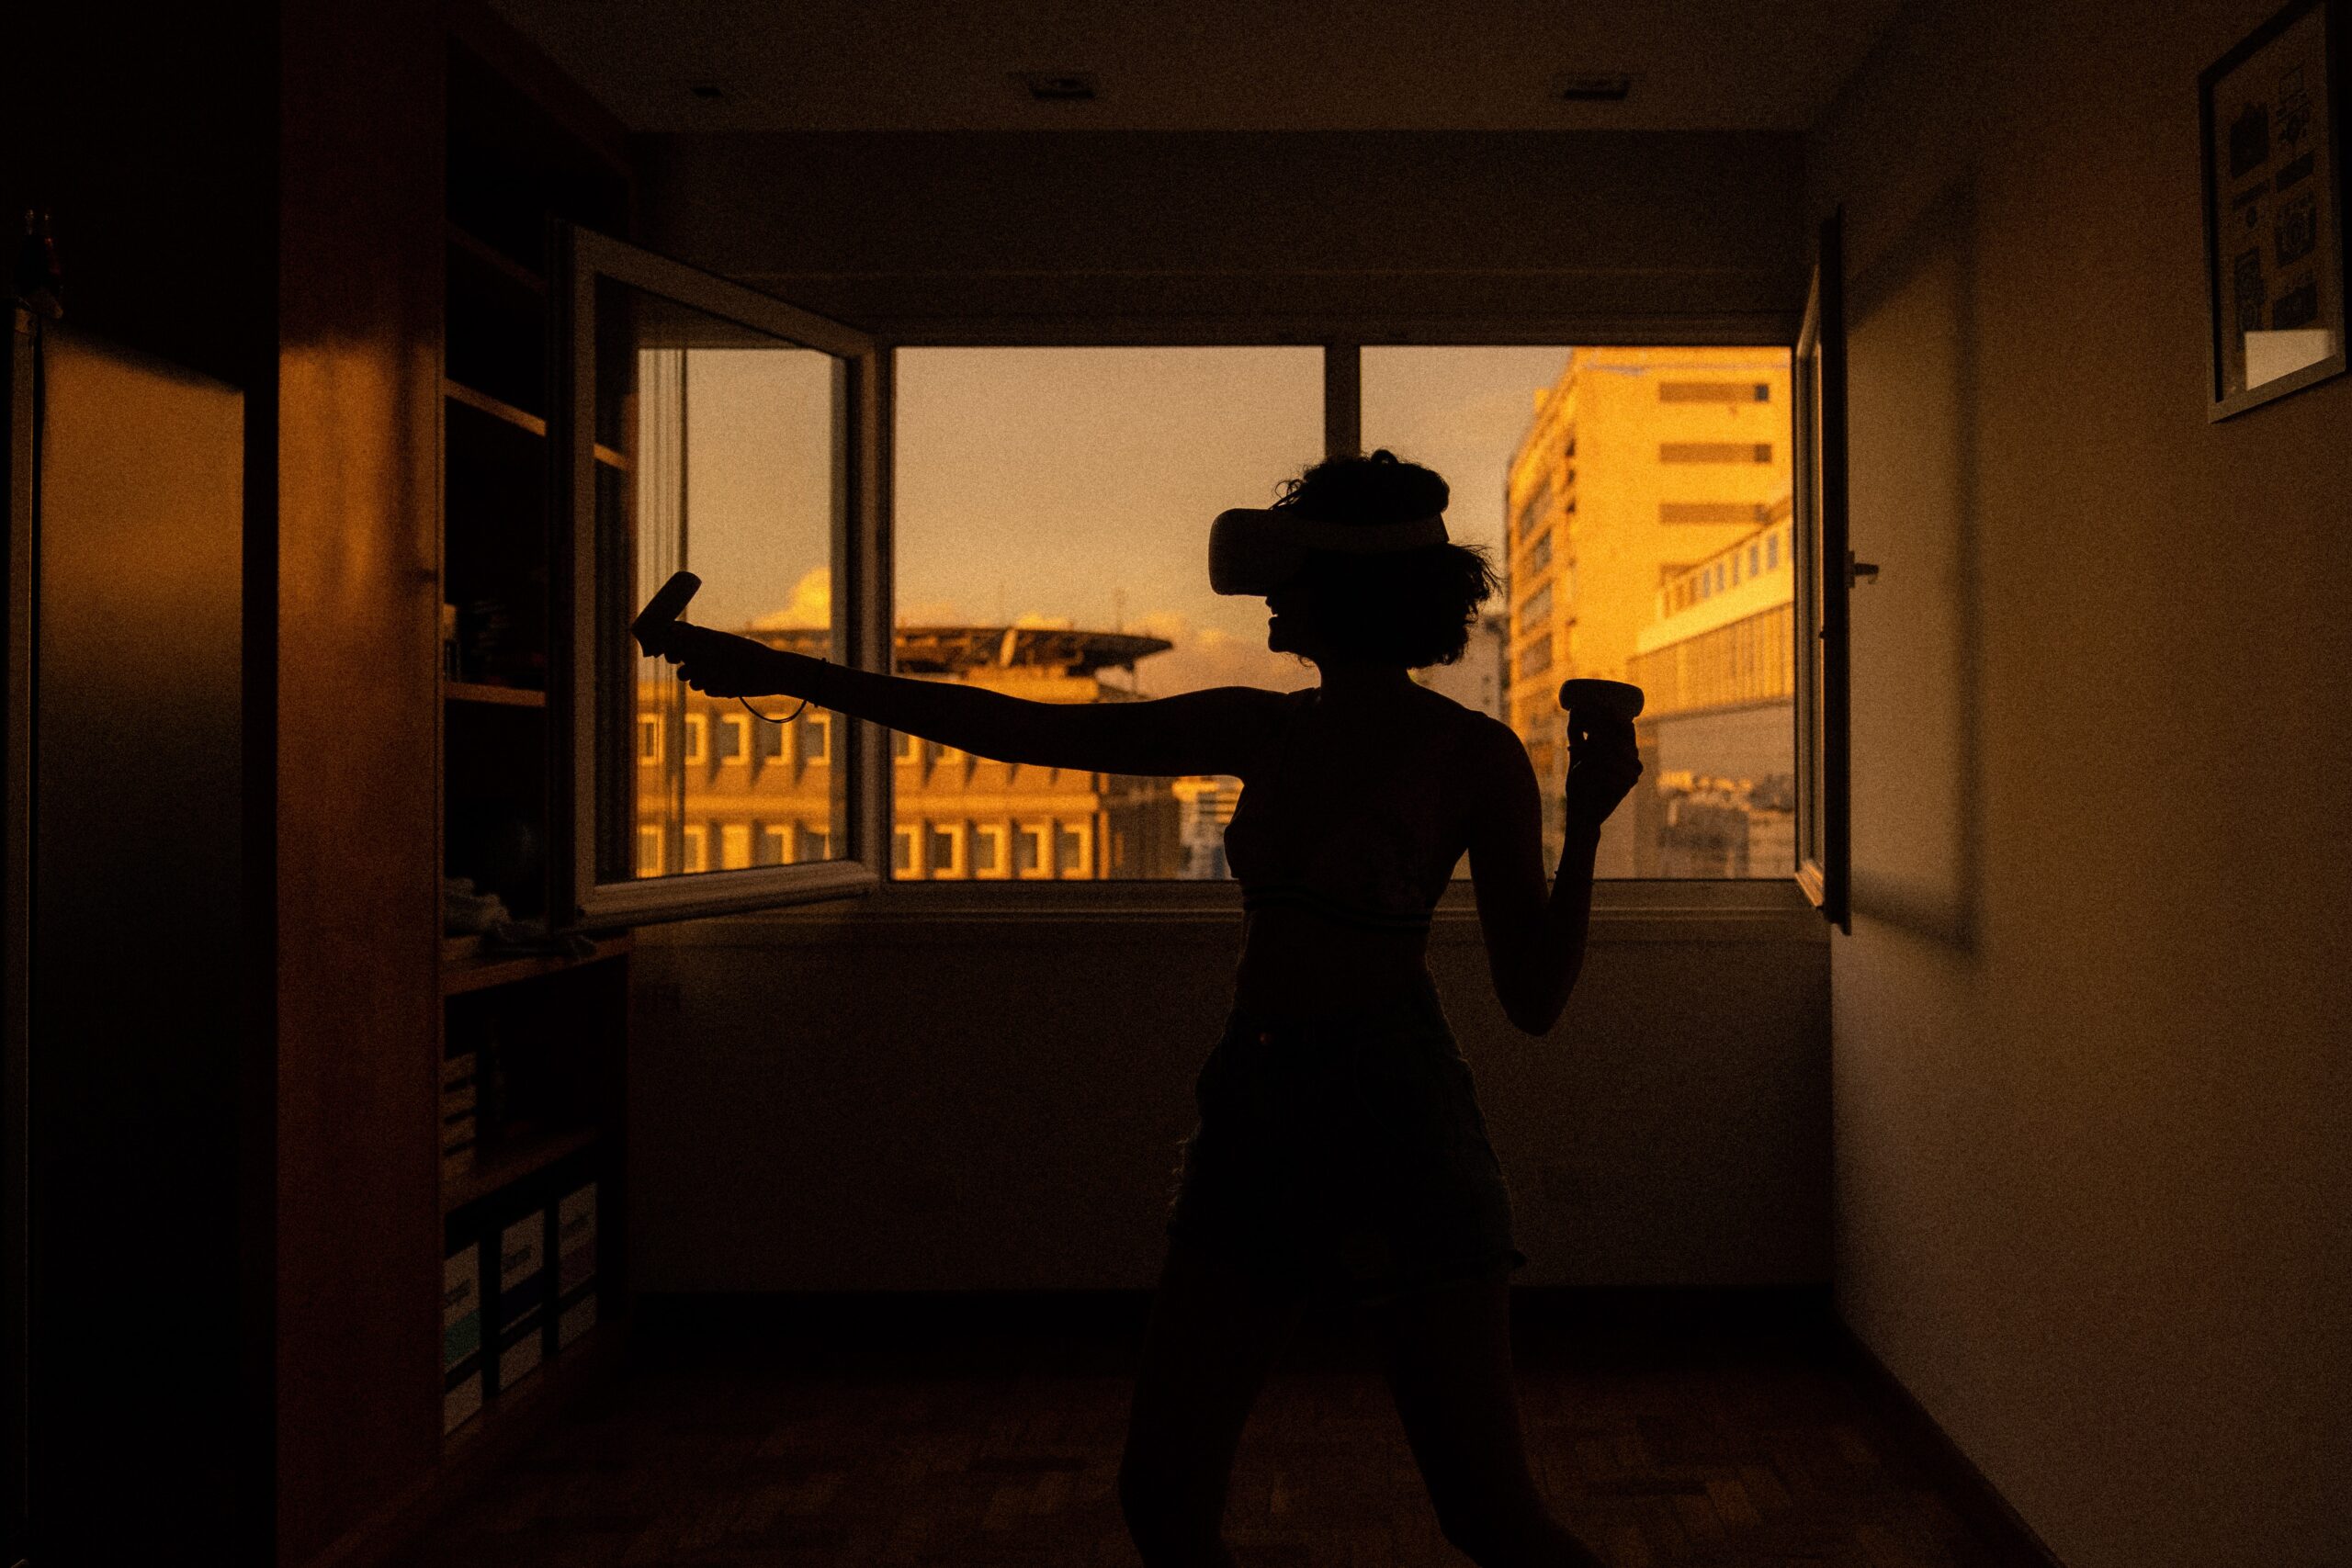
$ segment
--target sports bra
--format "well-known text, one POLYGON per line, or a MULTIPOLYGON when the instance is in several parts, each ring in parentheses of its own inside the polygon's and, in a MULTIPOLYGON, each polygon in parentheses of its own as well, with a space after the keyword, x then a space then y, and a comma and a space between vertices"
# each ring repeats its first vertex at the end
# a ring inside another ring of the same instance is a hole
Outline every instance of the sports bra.
POLYGON ((1291 694, 1292 708, 1275 742, 1274 763, 1246 781, 1225 836, 1227 863, 1242 887, 1246 911, 1280 907, 1302 908, 1339 924, 1374 931, 1413 934, 1429 931, 1432 903, 1409 869, 1412 838, 1394 808, 1353 795, 1302 802, 1295 795, 1292 753, 1297 725, 1316 694, 1313 687, 1291 694), (1317 846, 1305 864, 1297 864, 1295 846, 1311 839, 1317 846))

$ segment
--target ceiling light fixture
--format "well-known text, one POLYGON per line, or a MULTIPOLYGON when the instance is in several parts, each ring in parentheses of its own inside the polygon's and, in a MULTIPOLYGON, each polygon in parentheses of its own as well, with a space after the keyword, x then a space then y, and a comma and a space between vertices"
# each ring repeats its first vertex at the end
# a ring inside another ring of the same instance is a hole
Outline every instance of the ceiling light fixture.
POLYGON ((1627 98, 1633 77, 1623 73, 1576 73, 1558 77, 1554 85, 1554 96, 1562 100, 1573 102, 1618 102, 1627 98))
POLYGON ((1034 100, 1044 102, 1091 102, 1097 98, 1095 77, 1092 73, 1071 71, 1014 73, 1013 78, 1034 100))

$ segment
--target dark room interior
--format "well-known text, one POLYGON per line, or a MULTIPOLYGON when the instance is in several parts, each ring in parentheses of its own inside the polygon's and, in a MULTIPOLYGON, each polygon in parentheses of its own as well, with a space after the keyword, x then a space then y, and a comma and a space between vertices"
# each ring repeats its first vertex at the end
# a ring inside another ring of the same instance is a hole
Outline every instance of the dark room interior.
POLYGON ((2323 1568, 2352 1562, 2351 995, 2352 379, 2345 376, 2352 0, 1332 5, 422 0, 155 9, 96 0, 11 18, 0 175, 12 254, 6 827, 6 1564, 401 1568, 942 1564, 1814 1564, 1849 1568, 2323 1568), (1297 1190, 1434 1217, 1327 1244, 1236 1131, 1251 1116, 1296 1142, 1297 1190), (1406 653, 1407 601, 1445 625, 1406 653))

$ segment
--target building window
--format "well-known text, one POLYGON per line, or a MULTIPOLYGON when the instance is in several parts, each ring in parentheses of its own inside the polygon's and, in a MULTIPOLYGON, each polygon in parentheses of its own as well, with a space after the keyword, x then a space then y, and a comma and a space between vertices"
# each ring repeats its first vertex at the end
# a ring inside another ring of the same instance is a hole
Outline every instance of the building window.
POLYGON ((637 758, 640 764, 658 764, 662 759, 662 723, 659 716, 650 714, 639 714, 637 721, 637 758))
POLYGON ((1547 622, 1552 613, 1553 589, 1551 581, 1546 581, 1522 604, 1521 615, 1523 625, 1533 625, 1547 622))
POLYGON ((762 826, 759 837, 757 863, 763 865, 787 864, 794 863, 793 847, 794 829, 791 824, 771 824, 762 826))
POLYGON ((921 742, 918 737, 903 731, 894 731, 892 735, 892 755, 895 762, 910 763, 919 760, 921 742))
POLYGON ((798 730, 798 760, 805 763, 824 763, 830 761, 830 715, 811 713, 795 721, 792 727, 798 730))
POLYGON ((750 823, 727 823, 720 826, 720 869, 743 869, 752 863, 752 830, 750 823))
POLYGON ((662 874, 662 829, 657 826, 640 826, 637 834, 638 852, 637 856, 638 874, 641 876, 658 876, 662 874))
POLYGON ((1668 381, 1658 384, 1659 401, 1669 403, 1729 403, 1770 401, 1770 383, 1729 381, 1668 381))
POLYGON ((1553 636, 1548 630, 1529 640, 1519 652, 1518 673, 1522 680, 1549 671, 1553 657, 1553 636))
POLYGON ((1660 524, 1751 525, 1764 522, 1768 507, 1760 502, 1661 502, 1657 510, 1660 524))
POLYGON ((686 873, 701 873, 708 870, 708 834, 707 826, 699 822, 683 825, 684 852, 681 871, 686 873))
POLYGON ((762 762, 781 761, 786 757, 787 725, 762 721, 755 728, 755 755, 762 762))
POLYGON ((998 824, 979 824, 974 826, 971 846, 971 866, 975 876, 1001 878, 1007 874, 1006 828, 998 824))
POLYGON ((1056 870, 1064 878, 1086 877, 1091 874, 1091 824, 1059 824, 1056 835, 1056 870))
POLYGON ((922 829, 917 824, 901 824, 895 827, 893 837, 893 872, 899 875, 909 876, 914 873, 922 829))
POLYGON ((804 825, 797 829, 797 861, 822 861, 830 858, 830 832, 824 829, 808 828, 804 825))
POLYGON ((929 829, 927 867, 933 876, 961 878, 966 875, 964 829, 957 824, 935 824, 929 829))
POLYGON ((1661 443, 1658 448, 1658 461, 1664 464, 1771 464, 1775 446, 1770 443, 1716 442, 1679 441, 1661 443))
POLYGON ((718 759, 720 762, 747 761, 751 753, 750 736, 751 716, 746 713, 721 714, 716 739, 718 759))
POLYGON ((1547 528, 1536 536, 1528 548, 1527 570, 1532 573, 1539 573, 1547 568, 1552 558, 1553 547, 1553 532, 1547 528))
POLYGON ((1766 567, 1768 570, 1777 570, 1779 564, 1781 535, 1777 531, 1765 539, 1766 567))
POLYGON ((1014 869, 1017 875, 1025 878, 1038 878, 1051 875, 1048 855, 1052 828, 1051 823, 1023 823, 1017 826, 1014 842, 1014 869))
POLYGON ((702 764, 707 760, 708 723, 707 714, 690 712, 684 716, 685 737, 684 763, 690 766, 702 764))

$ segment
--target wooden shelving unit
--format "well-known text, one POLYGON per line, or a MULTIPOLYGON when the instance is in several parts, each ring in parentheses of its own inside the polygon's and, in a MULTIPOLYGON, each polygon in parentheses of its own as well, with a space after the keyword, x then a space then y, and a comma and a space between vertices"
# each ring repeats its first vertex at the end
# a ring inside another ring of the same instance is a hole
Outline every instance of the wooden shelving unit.
MULTIPOLYGON (((441 874, 496 896, 514 921, 543 921, 571 907, 555 888, 547 847, 560 835, 563 728, 548 694, 563 689, 571 630, 554 589, 570 534, 553 517, 560 421, 551 430, 555 282, 547 242, 555 219, 626 236, 634 199, 618 138, 589 135, 560 82, 521 67, 508 44, 454 21, 449 62, 443 398, 442 601, 457 633, 440 678, 441 874)), ((444 937, 438 964, 439 1028, 420 1050, 444 1082, 436 1135, 444 1151, 470 1143, 470 1163, 445 1162, 437 1202, 442 1257, 475 1271, 480 1348, 451 1365, 446 1341, 416 1348, 442 1390, 481 1391, 481 1407, 440 1438, 441 1466, 426 1491, 454 1494, 503 1459, 577 1391, 616 1366, 627 1319, 622 1149, 629 933, 605 933, 585 955, 502 952, 477 938, 444 937), (593 1188, 594 1283, 562 1292, 560 1207, 593 1188), (502 1292, 502 1273, 529 1280, 527 1239, 537 1231, 539 1282, 502 1292), (564 1346, 557 1326, 567 1313, 598 1325, 564 1346), (512 1354, 537 1335, 539 1365, 512 1354), (503 1293, 535 1304, 520 1316, 503 1293)), ((600 447, 594 456, 607 469, 627 467, 623 454, 600 447)))
POLYGON ((593 953, 585 958, 559 954, 484 955, 478 945, 464 956, 451 959, 446 941, 441 987, 443 996, 450 997, 572 970, 585 964, 600 963, 624 955, 633 949, 633 937, 626 933, 597 941, 593 953))

